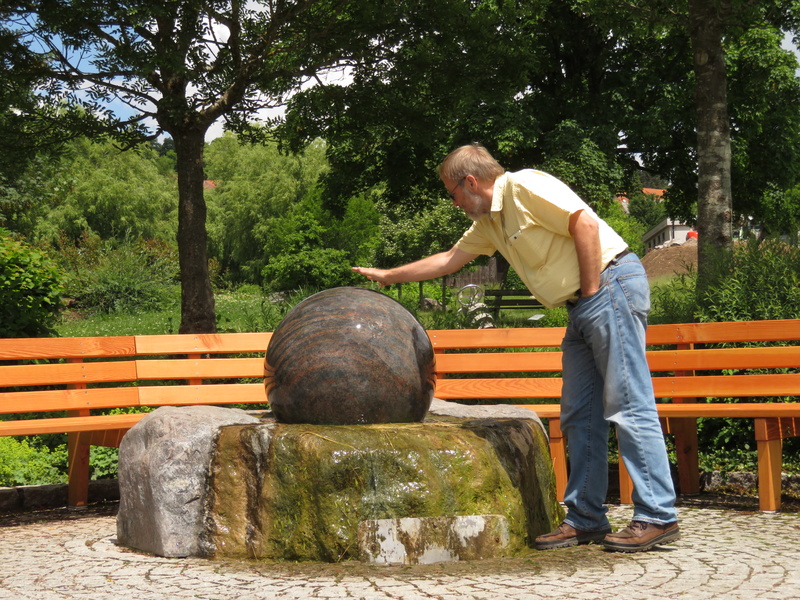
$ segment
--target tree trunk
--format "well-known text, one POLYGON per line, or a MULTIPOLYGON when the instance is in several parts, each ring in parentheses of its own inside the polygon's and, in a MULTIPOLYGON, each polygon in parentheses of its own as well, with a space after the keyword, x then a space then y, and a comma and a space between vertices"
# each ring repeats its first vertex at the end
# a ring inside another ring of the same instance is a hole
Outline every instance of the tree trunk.
POLYGON ((691 38, 694 55, 694 71, 696 79, 695 101, 697 120, 698 200, 698 287, 700 291, 708 288, 722 272, 720 261, 730 256, 732 249, 731 143, 727 103, 727 77, 722 43, 723 31, 723 16, 720 11, 726 3, 715 0, 689 0, 691 38))
POLYGON ((207 247, 206 215, 207 211, 203 191, 204 174, 203 163, 204 141, 204 130, 193 129, 173 136, 176 150, 179 200, 178 231, 177 236, 181 282, 181 316, 180 333, 216 333, 215 303, 209 275, 207 247))

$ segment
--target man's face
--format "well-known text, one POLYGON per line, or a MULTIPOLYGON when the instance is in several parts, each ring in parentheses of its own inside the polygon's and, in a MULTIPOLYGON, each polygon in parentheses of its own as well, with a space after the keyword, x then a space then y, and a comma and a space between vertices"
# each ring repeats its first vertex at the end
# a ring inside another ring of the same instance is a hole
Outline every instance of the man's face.
POLYGON ((448 180, 443 181, 455 206, 460 207, 471 220, 476 221, 490 212, 491 202, 484 199, 478 193, 474 192, 470 189, 470 180, 471 176, 467 176, 461 183, 448 180))

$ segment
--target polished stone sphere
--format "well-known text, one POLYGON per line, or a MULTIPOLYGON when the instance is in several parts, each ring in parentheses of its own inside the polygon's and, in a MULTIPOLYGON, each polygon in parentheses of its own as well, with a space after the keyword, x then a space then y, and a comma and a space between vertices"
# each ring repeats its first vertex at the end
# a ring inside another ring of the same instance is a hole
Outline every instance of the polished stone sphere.
POLYGON ((265 365, 265 384, 271 409, 280 422, 339 425, 418 422, 423 420, 430 406, 435 385, 435 358, 430 340, 421 324, 401 304, 382 293, 362 288, 340 287, 314 294, 298 304, 286 315, 274 332, 267 349, 265 365))

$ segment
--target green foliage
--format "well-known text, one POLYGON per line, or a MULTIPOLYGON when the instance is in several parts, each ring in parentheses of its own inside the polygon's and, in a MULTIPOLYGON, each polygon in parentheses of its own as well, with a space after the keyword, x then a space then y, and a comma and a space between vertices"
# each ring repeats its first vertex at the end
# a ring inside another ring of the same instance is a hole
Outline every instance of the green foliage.
POLYGON ((653 309, 651 323, 737 321, 799 318, 800 314, 800 247, 773 237, 760 240, 752 238, 736 246, 732 255, 711 266, 718 271, 715 285, 699 297, 696 273, 692 270, 665 283, 657 285, 653 291, 653 309))
POLYGON ((66 446, 62 445, 54 450, 50 450, 45 447, 33 447, 24 439, 20 440, 10 437, 0 437, 0 486, 35 485, 66 483, 67 455, 66 446))
MULTIPOLYGON (((211 143, 206 154, 207 176, 218 184, 208 199, 210 222, 209 230, 211 253, 220 263, 224 278, 232 285, 244 283, 262 284, 264 266, 278 253, 288 251, 282 244, 289 243, 295 247, 303 242, 293 239, 291 229, 298 224, 295 215, 301 209, 297 206, 304 202, 304 209, 311 211, 313 220, 320 220, 327 230, 328 221, 320 212, 320 199, 314 188, 327 166, 324 157, 324 145, 314 145, 298 156, 282 155, 274 145, 259 146, 243 144, 233 135, 226 135, 211 143)), ((319 231, 309 233, 309 239, 319 239, 319 231)))
POLYGON ((686 273, 682 273, 664 282, 656 283, 651 291, 651 298, 652 310, 648 321, 653 324, 676 323, 686 323, 695 322, 697 318, 698 305, 696 292, 697 274, 692 267, 686 273))
POLYGON ((798 318, 800 314, 800 247, 775 238, 760 240, 752 238, 735 248, 731 262, 718 265, 724 270, 715 287, 707 292, 705 298, 701 298, 699 318, 703 321, 735 321, 798 318))
MULTIPOLYGON (((654 323, 739 321, 800 318, 800 247, 775 238, 760 240, 751 237, 747 242, 737 245, 731 258, 714 265, 715 269, 725 269, 716 279, 716 284, 698 298, 696 273, 691 271, 657 287, 653 293, 653 312, 650 321, 654 323)), ((706 455, 703 459, 705 468, 731 470, 754 470, 756 465, 756 453, 752 421, 745 419, 715 419, 700 419, 698 429, 700 445, 706 455)), ((797 463, 800 458, 800 439, 789 439, 784 441, 784 457, 787 462, 797 463)), ((785 398, 766 398, 765 401, 782 402, 785 398)), ((728 398, 721 401, 738 402, 739 398, 728 398)))
POLYGON ((591 132, 582 128, 576 121, 568 120, 560 123, 542 140, 543 158, 542 169, 554 175, 566 183, 586 202, 592 206, 599 212, 610 209, 619 190, 624 188, 624 174, 621 166, 616 163, 614 155, 605 153, 596 142, 591 139, 591 132))
POLYGON ((12 238, 7 230, 0 229, 0 316, 0 337, 37 337, 50 332, 62 307, 61 296, 63 285, 63 274, 51 260, 42 252, 12 238))
POLYGON ((315 193, 308 196, 281 218, 274 221, 270 243, 267 248, 267 263, 262 271, 265 289, 274 290, 290 290, 300 288, 326 288, 362 282, 361 277, 352 272, 352 265, 370 261, 376 243, 378 216, 373 204, 362 198, 353 198, 348 203, 344 218, 338 219, 321 207, 319 194, 315 193))
POLYGON ((668 216, 663 202, 650 195, 645 194, 640 191, 637 191, 630 194, 629 199, 629 215, 644 226, 645 232, 654 227, 668 216))
POLYGON ((50 179, 42 181, 44 189, 29 191, 43 193, 42 201, 51 202, 46 218, 34 225, 33 236, 37 239, 55 243, 64 235, 76 241, 86 234, 99 236, 104 239, 174 239, 177 210, 177 184, 172 173, 167 172, 157 163, 160 159, 156 152, 146 145, 124 153, 108 142, 91 142, 85 139, 73 141, 50 179), (57 192, 49 196, 49 189, 57 192))
POLYGON ((443 191, 437 196, 423 196, 416 201, 424 208, 409 211, 407 207, 381 202, 381 243, 376 252, 375 264, 389 267, 420 259, 425 256, 447 250, 455 244, 468 227, 470 222, 460 209, 456 209, 448 202, 442 200, 443 191))
POLYGON ((327 229, 309 214, 295 213, 291 219, 284 222, 290 228, 280 238, 283 251, 279 254, 272 256, 262 272, 266 289, 282 290, 295 289, 299 287, 333 287, 347 281, 355 281, 356 278, 350 269, 348 254, 345 250, 326 247, 322 242, 327 229))
POLYGON ((782 29, 763 23, 757 23, 740 34, 731 36, 726 49, 726 61, 729 66, 728 98, 732 125, 732 161, 733 207, 735 213, 749 215, 760 221, 768 221, 770 232, 777 234, 798 232, 798 206, 786 206, 787 210, 774 211, 773 202, 786 190, 796 186, 800 175, 800 145, 796 142, 800 131, 800 114, 789 107, 800 105, 800 81, 797 77, 797 58, 792 52, 782 47, 781 43, 785 35, 782 29))
POLYGON ((118 449, 108 447, 92 446, 90 449, 90 479, 96 480, 101 479, 109 479, 116 478, 118 473, 118 449))
POLYGON ((614 202, 604 204, 599 210, 599 214, 626 242, 631 250, 641 257, 644 253, 644 247, 642 239, 643 234, 646 233, 646 228, 638 221, 632 217, 626 214, 619 202, 613 201, 614 202))
POLYGON ((68 273, 67 293, 74 303, 74 307, 103 313, 157 309, 167 300, 177 278, 177 265, 173 248, 157 242, 102 242, 98 238, 86 236, 77 246, 65 241, 62 248, 61 261, 68 273))
POLYGON ((762 226, 765 232, 772 235, 785 234, 793 236, 800 230, 800 185, 795 185, 789 189, 783 190, 773 185, 769 185, 762 191, 758 223, 762 226))

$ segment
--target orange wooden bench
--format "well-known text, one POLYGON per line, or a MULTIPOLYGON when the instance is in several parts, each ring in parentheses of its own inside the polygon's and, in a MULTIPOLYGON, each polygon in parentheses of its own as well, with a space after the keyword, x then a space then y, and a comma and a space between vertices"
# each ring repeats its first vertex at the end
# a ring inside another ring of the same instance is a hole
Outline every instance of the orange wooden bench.
POLYGON ((0 339, 0 413, 21 417, 0 422, 0 435, 8 436, 68 433, 69 486, 68 499, 70 506, 84 506, 88 500, 89 450, 91 445, 117 447, 125 432, 147 414, 144 409, 166 405, 218 405, 267 403, 263 383, 264 355, 271 333, 243 333, 238 334, 129 336, 123 337, 0 339), (132 414, 97 414, 113 408, 134 409, 132 414), (49 418, 53 412, 66 415, 49 418), (247 377, 255 380, 243 382, 247 377))
MULTIPOLYGON (((12 420, 0 421, 0 435, 68 434, 69 464, 69 505, 86 505, 88 495, 89 449, 91 445, 118 446, 123 434, 144 416, 144 411, 131 414, 97 414, 116 407, 137 410, 165 405, 234 404, 264 404, 263 358, 271 333, 235 334, 15 339, 0 339, 0 414, 11 415, 12 420)), ((762 510, 777 510, 780 505, 781 439, 798 434, 800 403, 751 402, 754 397, 795 396, 800 389, 800 374, 719 374, 720 369, 800 368, 800 345, 709 349, 702 346, 715 343, 792 342, 800 338, 800 320, 736 323, 721 323, 650 326, 647 339, 653 346, 648 355, 658 398, 660 411, 666 432, 676 436, 681 493, 699 492, 696 418, 725 416, 755 419, 759 461, 759 493, 762 510), (705 399, 729 397, 746 397, 749 401, 741 404, 709 403, 705 399)), ((501 399, 529 407, 548 420, 559 497, 563 498, 567 469, 565 440, 561 434, 559 408, 561 355, 558 351, 564 328, 522 328, 477 330, 432 330, 428 332, 437 353, 438 398, 479 402, 501 399)), ((621 498, 630 502, 630 480, 621 472, 621 498)))
MULTIPOLYGON (((800 396, 800 373, 762 374, 759 369, 800 369, 800 319, 750 322, 655 325, 648 329, 648 357, 664 431, 675 436, 680 492, 687 495, 699 492, 697 417, 754 418, 758 458, 760 509, 767 511, 779 510, 781 499, 782 439, 800 435, 800 402, 754 402, 755 398, 800 396), (739 397, 743 402, 736 404, 712 401, 729 397, 739 397), (774 345, 755 347, 752 342, 766 342, 774 345), (706 346, 723 343, 732 347, 710 348, 706 346)), ((459 401, 484 402, 490 399, 514 402, 533 410, 549 423, 550 442, 559 498, 563 499, 567 475, 566 442, 561 432, 558 401, 561 388, 561 353, 558 349, 564 332, 564 328, 532 328, 522 329, 429 331, 437 353, 437 398, 459 401)), ((631 482, 621 463, 620 468, 620 494, 623 504, 631 501, 631 482)))

